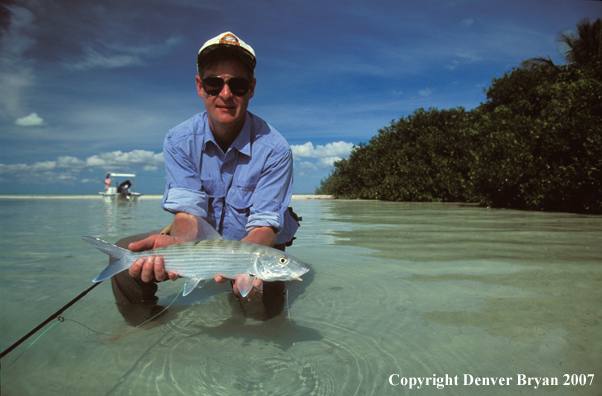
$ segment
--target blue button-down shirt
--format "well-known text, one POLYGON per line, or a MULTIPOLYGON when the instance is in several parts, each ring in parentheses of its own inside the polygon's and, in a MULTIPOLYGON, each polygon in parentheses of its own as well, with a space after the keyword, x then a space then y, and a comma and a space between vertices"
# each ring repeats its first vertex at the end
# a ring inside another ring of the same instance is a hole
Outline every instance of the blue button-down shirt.
POLYGON ((162 203, 164 209, 171 212, 182 212, 203 217, 226 239, 242 240, 252 228, 260 226, 274 227, 278 232, 276 244, 285 243, 292 239, 298 225, 287 210, 292 195, 293 175, 293 159, 291 150, 285 139, 274 129, 262 119, 248 112, 243 128, 225 154, 217 144, 209 126, 207 112, 195 116, 170 130, 164 140, 164 159, 166 168, 167 184, 162 203))

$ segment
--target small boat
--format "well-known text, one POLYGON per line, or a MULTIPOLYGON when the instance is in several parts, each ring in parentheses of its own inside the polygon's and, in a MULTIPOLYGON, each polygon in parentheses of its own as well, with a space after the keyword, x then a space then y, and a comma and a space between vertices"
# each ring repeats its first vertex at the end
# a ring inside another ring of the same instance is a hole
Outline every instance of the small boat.
POLYGON ((110 203, 137 203, 142 194, 136 193, 135 190, 135 184, 136 174, 107 173, 107 179, 114 180, 116 184, 107 186, 105 192, 99 192, 105 202, 110 203), (119 178, 128 178, 120 183, 119 178), (128 180, 133 179, 133 183, 128 180))

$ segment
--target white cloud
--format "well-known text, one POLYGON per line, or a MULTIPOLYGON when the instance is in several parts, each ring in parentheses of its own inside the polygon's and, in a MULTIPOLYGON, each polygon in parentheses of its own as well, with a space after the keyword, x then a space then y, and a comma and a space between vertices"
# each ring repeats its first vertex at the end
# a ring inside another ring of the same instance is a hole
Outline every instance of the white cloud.
POLYGON ((33 13, 24 8, 15 6, 10 8, 12 15, 9 30, 0 35, 0 63, 2 67, 0 71, 0 116, 8 118, 13 118, 23 113, 21 107, 22 97, 26 89, 33 85, 35 79, 35 75, 33 71, 33 62, 24 58, 24 53, 30 49, 36 42, 29 35, 31 30, 30 26, 34 19, 33 13))
MULTIPOLYGON (((95 155, 83 160, 70 156, 60 156, 54 161, 42 161, 31 164, 0 164, 0 174, 12 175, 17 176, 19 180, 44 184, 53 183, 71 183, 75 181, 80 173, 86 170, 97 170, 110 171, 129 170, 133 167, 143 167, 143 170, 148 172, 157 171, 163 164, 163 154, 142 150, 134 150, 126 153, 117 151, 95 155)), ((99 182, 84 177, 81 183, 99 182)))
POLYGON ((480 61, 484 58, 476 55, 474 51, 466 51, 464 52, 457 52, 455 55, 455 59, 453 59, 451 65, 447 66, 449 70, 453 70, 460 65, 475 63, 480 61))
POLYGON ((84 54, 83 59, 72 63, 64 63, 68 68, 76 70, 86 70, 100 68, 119 68, 143 65, 146 59, 154 58, 168 54, 172 48, 180 44, 181 39, 177 37, 171 37, 163 43, 146 45, 133 46, 129 46, 118 44, 103 44, 101 51, 86 45, 83 50, 84 54))
POLYGON ((344 157, 348 157, 354 145, 351 143, 341 141, 315 146, 310 142, 300 145, 291 145, 295 162, 295 171, 298 176, 308 176, 332 168, 335 161, 339 161, 344 157), (313 159, 310 161, 299 159, 306 158, 313 159))
POLYGON ((15 125, 19 126, 28 127, 41 127, 46 125, 43 119, 36 114, 38 113, 31 113, 31 114, 25 117, 20 118, 15 121, 15 125))
POLYGON ((59 169, 68 169, 72 171, 80 171, 86 166, 86 162, 70 156, 59 156, 56 161, 48 161, 36 162, 32 164, 12 164, 10 165, 0 164, 0 174, 13 174, 17 173, 30 172, 32 173, 48 171, 59 169))
POLYGON ((345 157, 349 155, 354 144, 346 142, 340 141, 339 142, 329 143, 325 145, 317 145, 314 149, 314 146, 310 141, 302 145, 290 145, 295 158, 317 158, 340 157, 345 157))
POLYGON ((57 166, 61 168, 80 169, 84 167, 85 167, 85 161, 83 161, 75 157, 69 156, 59 156, 56 162, 57 166))
POLYGON ((69 173, 63 172, 61 172, 55 176, 53 181, 56 182, 65 182, 70 183, 75 181, 77 177, 69 173))
POLYGON ((308 161, 298 161, 300 162, 296 163, 296 167, 302 170, 308 170, 313 171, 317 170, 317 167, 312 163, 308 161))
POLYGON ((342 160, 341 159, 341 157, 331 156, 333 157, 327 157, 318 159, 316 166, 321 169, 326 169, 330 168, 334 166, 334 162, 342 160))
POLYGON ((301 176, 307 176, 315 173, 319 170, 317 166, 311 162, 307 161, 297 161, 294 165, 296 175, 301 176))
POLYGON ((474 22, 474 20, 472 19, 464 19, 466 20, 462 20, 461 24, 465 27, 467 27, 467 28, 471 26, 474 22))
POLYGON ((427 97, 431 95, 432 93, 432 91, 430 89, 426 88, 427 89, 420 90, 418 93, 419 95, 423 97, 427 97))
POLYGON ((183 40, 179 37, 170 37, 162 43, 145 45, 131 46, 116 44, 105 44, 105 47, 111 50, 121 52, 144 56, 150 58, 159 57, 167 54, 175 47, 179 45, 183 40))
POLYGON ((53 170, 57 168, 57 163, 54 161, 46 161, 42 162, 37 162, 32 165, 29 169, 34 172, 40 172, 53 170))
POLYGON ((116 151, 107 153, 104 153, 90 157, 86 159, 86 165, 90 167, 116 167, 139 166, 154 166, 163 165, 163 154, 142 150, 135 150, 128 153, 124 153, 120 151, 116 151))
POLYGON ((482 60, 482 58, 476 55, 475 55, 474 51, 467 51, 465 52, 458 52, 457 51, 456 56, 461 59, 467 63, 471 63, 476 62, 482 60))
POLYGON ((103 55, 88 46, 84 51, 85 55, 82 61, 66 65, 70 68, 77 70, 85 70, 97 68, 118 68, 136 65, 138 65, 142 63, 140 59, 136 56, 119 54, 120 55, 103 55))

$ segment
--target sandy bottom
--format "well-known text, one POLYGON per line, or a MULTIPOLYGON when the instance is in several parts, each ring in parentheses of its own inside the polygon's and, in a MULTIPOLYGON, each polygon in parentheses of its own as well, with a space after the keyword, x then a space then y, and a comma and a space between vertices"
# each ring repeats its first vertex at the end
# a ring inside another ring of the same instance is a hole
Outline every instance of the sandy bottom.
MULTIPOLYGON (((166 315, 150 326, 122 337, 100 335, 72 322, 59 323, 24 353, 26 343, 2 360, 2 394, 16 395, 420 395, 601 395, 602 385, 602 217, 487 209, 455 204, 422 204, 306 199, 294 203, 295 211, 305 219, 289 252, 312 268, 303 281, 289 283, 288 309, 267 322, 249 318, 225 286, 211 282, 184 298, 179 297, 166 315), (499 378, 511 379, 501 386, 499 378)), ((106 266, 106 257, 80 241, 79 235, 90 234, 110 241, 164 224, 168 217, 159 217, 155 201, 120 207, 92 201, 26 201, 1 205, 2 220, 13 226, 2 233, 1 334, 4 349, 90 285, 90 280, 106 266), (10 215, 27 212, 20 222, 10 215)), ((115 306, 110 284, 102 284, 63 315, 106 334, 120 333, 127 326, 115 306)), ((171 304, 183 284, 179 281, 159 284, 160 304, 171 304)))

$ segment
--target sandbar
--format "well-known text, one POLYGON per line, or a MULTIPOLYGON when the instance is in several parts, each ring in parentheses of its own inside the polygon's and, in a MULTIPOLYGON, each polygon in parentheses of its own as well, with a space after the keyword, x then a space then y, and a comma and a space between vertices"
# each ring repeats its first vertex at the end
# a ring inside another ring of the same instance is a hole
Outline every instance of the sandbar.
MULTIPOLYGON (((61 195, 41 194, 17 195, 3 194, 5 195, 0 195, 0 199, 102 199, 102 195, 61 195)), ((292 198, 293 200, 302 199, 335 199, 335 197, 331 195, 313 195, 293 194, 292 198)), ((145 200, 154 199, 161 199, 163 195, 143 195, 139 198, 145 200)))

